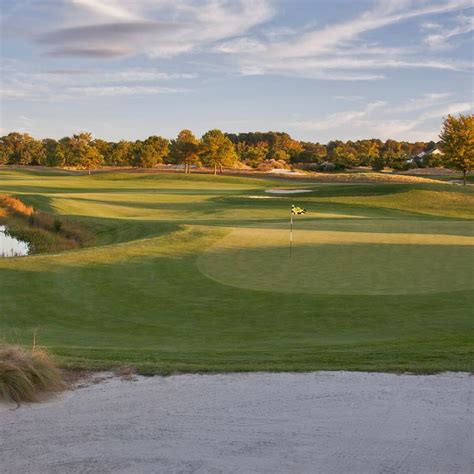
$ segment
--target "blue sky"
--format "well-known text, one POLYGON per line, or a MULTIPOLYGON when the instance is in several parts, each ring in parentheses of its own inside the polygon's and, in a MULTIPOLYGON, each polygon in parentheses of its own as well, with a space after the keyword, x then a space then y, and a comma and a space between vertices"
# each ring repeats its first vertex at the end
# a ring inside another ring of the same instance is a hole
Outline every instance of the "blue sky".
POLYGON ((298 139, 326 142, 332 139, 391 138, 414 141, 437 139, 443 116, 449 113, 472 113, 473 8, 470 0, 56 0, 0 0, 2 29, 1 134, 17 129, 39 137, 57 138, 84 130, 104 139, 140 139, 156 133, 170 138, 186 127, 200 135, 213 127, 231 132, 285 130, 298 139))

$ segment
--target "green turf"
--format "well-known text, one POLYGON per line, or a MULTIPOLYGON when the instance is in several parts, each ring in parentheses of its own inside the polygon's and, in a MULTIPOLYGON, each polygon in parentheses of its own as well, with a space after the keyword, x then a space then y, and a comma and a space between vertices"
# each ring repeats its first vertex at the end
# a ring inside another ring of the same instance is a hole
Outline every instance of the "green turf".
POLYGON ((86 176, 0 170, 0 192, 15 195, 41 209, 79 220, 97 235, 94 247, 62 253, 0 260, 0 323, 4 339, 30 344, 33 331, 37 330, 39 341, 61 357, 62 363, 84 367, 109 367, 131 363, 144 372, 352 369, 357 370, 417 371, 472 370, 473 320, 472 214, 474 195, 470 188, 439 184, 296 184, 291 181, 227 177, 121 173, 86 176), (289 207, 293 201, 310 211, 295 221, 293 256, 290 260, 287 247, 289 207), (311 193, 287 197, 264 194, 267 187, 291 187, 311 188, 311 193))

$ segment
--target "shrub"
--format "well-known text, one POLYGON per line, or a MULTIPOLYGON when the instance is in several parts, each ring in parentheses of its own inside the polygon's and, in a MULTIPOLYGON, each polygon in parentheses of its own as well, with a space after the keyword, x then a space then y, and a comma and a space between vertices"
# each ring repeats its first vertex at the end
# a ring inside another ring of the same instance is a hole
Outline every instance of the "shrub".
POLYGON ((39 394, 43 392, 55 392, 64 389, 65 385, 60 372, 45 349, 38 349, 28 350, 22 347, 14 345, 2 344, 0 347, 0 399, 16 402, 19 406, 20 402, 31 402, 37 400, 39 394))
POLYGON ((13 198, 9 196, 3 195, 5 196, 0 196, 0 206, 4 207, 13 212, 17 214, 20 214, 24 216, 30 216, 34 213, 33 207, 25 204, 18 199, 13 198))
POLYGON ((59 219, 55 219, 53 225, 55 232, 59 232, 61 231, 62 223, 59 219))
POLYGON ((300 169, 307 171, 312 171, 316 172, 321 170, 321 164, 317 163, 301 163, 299 164, 294 166, 295 168, 300 169))
POLYGON ((334 171, 336 170, 336 166, 334 163, 330 162, 324 162, 319 165, 319 170, 325 172, 329 172, 334 171))

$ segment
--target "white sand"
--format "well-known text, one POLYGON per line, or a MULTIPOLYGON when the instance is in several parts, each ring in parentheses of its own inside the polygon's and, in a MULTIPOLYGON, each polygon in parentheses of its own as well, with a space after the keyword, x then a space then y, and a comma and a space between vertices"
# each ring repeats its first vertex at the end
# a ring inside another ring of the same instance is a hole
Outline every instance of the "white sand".
POLYGON ((271 194, 295 194, 313 192, 313 190, 309 189, 269 189, 264 192, 271 194))
POLYGON ((0 473, 62 473, 91 472, 146 473, 150 472, 329 473, 470 473, 474 468, 472 453, 473 437, 472 396, 473 378, 467 374, 449 374, 422 376, 337 372, 321 372, 302 374, 274 374, 262 373, 202 376, 196 375, 144 378, 131 382, 113 379, 68 393, 50 402, 21 407, 17 410, 4 406, 0 414, 0 473))

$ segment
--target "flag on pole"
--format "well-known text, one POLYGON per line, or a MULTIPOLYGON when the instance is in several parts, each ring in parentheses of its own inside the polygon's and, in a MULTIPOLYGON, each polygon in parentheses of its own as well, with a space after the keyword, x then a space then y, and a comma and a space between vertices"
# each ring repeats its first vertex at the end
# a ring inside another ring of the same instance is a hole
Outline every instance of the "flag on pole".
POLYGON ((292 254, 293 231, 293 216, 296 215, 302 215, 306 213, 306 209, 300 207, 293 204, 291 207, 290 220, 290 230, 289 251, 290 258, 292 254))
POLYGON ((306 213, 307 212, 306 209, 293 205, 292 204, 291 211, 292 215, 301 215, 306 213))

